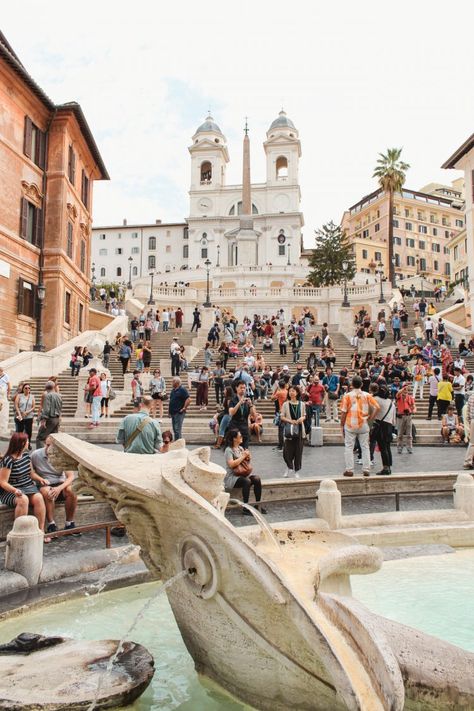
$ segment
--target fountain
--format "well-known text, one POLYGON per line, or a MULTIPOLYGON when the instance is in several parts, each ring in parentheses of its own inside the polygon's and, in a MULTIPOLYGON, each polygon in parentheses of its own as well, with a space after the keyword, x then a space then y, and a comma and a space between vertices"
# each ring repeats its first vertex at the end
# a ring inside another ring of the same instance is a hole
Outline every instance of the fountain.
POLYGON ((111 504, 118 519, 126 526, 130 539, 141 547, 141 554, 148 567, 164 581, 184 573, 166 593, 184 641, 198 672, 220 684, 235 696, 258 709, 315 711, 341 710, 377 711, 474 709, 474 654, 372 613, 351 597, 350 575, 376 572, 382 564, 379 549, 362 545, 344 533, 329 530, 327 522, 316 519, 314 527, 274 529, 279 548, 256 526, 236 530, 223 514, 230 496, 223 492, 224 469, 210 462, 209 448, 201 448, 190 452, 182 446, 164 455, 143 456, 105 450, 63 434, 54 435, 54 466, 79 471, 78 487, 111 504))

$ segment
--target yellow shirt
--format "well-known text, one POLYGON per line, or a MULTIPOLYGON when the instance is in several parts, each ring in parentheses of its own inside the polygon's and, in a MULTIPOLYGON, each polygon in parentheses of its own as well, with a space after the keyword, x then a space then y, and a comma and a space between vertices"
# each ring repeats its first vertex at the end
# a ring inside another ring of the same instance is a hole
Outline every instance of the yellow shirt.
POLYGON ((453 398, 453 390, 451 382, 446 381, 442 381, 438 383, 438 392, 437 399, 442 400, 451 401, 453 398))

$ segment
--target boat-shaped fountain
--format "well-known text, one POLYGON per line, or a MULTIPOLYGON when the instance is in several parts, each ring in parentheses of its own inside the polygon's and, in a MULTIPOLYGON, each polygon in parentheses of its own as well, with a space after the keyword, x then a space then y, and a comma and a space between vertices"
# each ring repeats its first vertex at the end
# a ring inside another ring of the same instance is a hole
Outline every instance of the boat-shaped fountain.
POLYGON ((111 504, 118 519, 126 526, 130 539, 139 546, 146 565, 165 582, 184 570, 189 572, 166 591, 178 626, 198 672, 212 679, 240 699, 261 710, 355 711, 448 710, 474 708, 474 655, 435 638, 373 614, 351 597, 350 575, 373 573, 383 564, 379 549, 362 545, 349 536, 329 530, 325 521, 317 520, 312 528, 277 528, 271 533, 257 526, 236 529, 223 515, 229 496, 223 492, 224 469, 211 462, 208 447, 188 451, 182 442, 169 453, 145 456, 106 450, 64 434, 55 435, 53 458, 57 467, 78 469, 77 488, 111 504))

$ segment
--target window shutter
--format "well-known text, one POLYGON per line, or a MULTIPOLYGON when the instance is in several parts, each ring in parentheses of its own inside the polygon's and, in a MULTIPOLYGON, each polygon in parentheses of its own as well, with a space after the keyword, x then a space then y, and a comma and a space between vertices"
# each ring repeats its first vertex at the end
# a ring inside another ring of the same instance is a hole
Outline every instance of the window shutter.
POLYGON ((75 180, 75 162, 76 162, 75 158, 75 154, 71 146, 71 182, 74 186, 75 180))
POLYGON ((25 116, 24 133, 24 153, 27 157, 32 158, 31 152, 32 150, 32 123, 31 119, 27 116, 25 116))
POLYGON ((37 150, 38 154, 37 159, 37 164, 43 171, 45 168, 46 158, 45 154, 46 148, 46 133, 42 131, 38 131, 38 143, 37 150))
POLYGON ((28 211, 28 202, 25 198, 21 198, 20 213, 20 237, 27 240, 28 211))
POLYGON ((85 172, 83 168, 81 176, 81 199, 84 204, 85 188, 85 172))
POLYGON ((22 314, 24 310, 24 294, 23 279, 20 277, 18 281, 18 314, 22 314))
POLYGON ((41 248, 43 245, 43 238, 44 234, 43 223, 43 210, 38 207, 35 211, 35 238, 34 243, 37 247, 41 248))

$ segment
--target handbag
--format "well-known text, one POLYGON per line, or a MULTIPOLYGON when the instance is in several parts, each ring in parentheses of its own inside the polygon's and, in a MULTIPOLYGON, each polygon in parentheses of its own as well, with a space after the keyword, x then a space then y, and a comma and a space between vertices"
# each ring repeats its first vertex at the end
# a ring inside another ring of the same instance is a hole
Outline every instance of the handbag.
POLYGON ((338 399, 338 395, 336 392, 332 391, 328 391, 328 398, 331 400, 336 400, 338 399))
POLYGON ((248 476, 252 473, 253 469, 251 465, 248 460, 245 460, 238 465, 238 466, 233 469, 233 473, 237 476, 247 477, 248 476))
POLYGON ((114 389, 110 387, 109 389, 109 393, 108 398, 110 400, 114 400, 116 397, 116 393, 114 389))
POLYGON ((288 440, 294 440, 299 439, 300 435, 300 426, 289 423, 285 423, 284 432, 284 438, 288 440))

